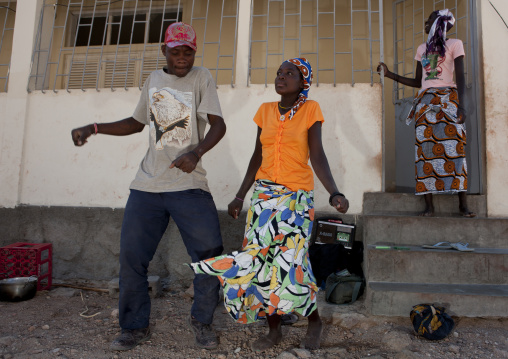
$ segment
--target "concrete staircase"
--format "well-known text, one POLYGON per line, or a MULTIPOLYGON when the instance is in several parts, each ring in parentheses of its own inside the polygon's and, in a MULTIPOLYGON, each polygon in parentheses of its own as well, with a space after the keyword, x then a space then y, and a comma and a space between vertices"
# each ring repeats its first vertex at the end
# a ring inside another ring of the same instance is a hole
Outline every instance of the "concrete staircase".
POLYGON ((365 246, 365 271, 367 279, 367 290, 366 305, 374 315, 400 316, 408 316, 413 305, 424 303, 438 303, 444 305, 452 315, 477 317, 481 316, 508 317, 508 218, 487 218, 486 196, 476 195, 468 196, 468 207, 479 215, 475 219, 463 218, 458 215, 458 196, 434 196, 435 217, 419 217, 418 213, 424 210, 424 202, 422 197, 410 194, 388 193, 369 193, 364 195, 363 212, 363 238, 365 246), (442 241, 469 243, 469 247, 474 248, 475 252, 463 252, 453 249, 423 249, 422 244, 434 244, 442 241))

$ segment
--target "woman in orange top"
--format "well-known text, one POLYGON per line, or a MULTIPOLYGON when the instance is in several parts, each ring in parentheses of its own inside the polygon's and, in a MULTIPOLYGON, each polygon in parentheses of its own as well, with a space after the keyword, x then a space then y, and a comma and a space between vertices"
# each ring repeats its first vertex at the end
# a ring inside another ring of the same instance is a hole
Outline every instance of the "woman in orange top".
POLYGON ((322 326, 316 304, 317 285, 311 268, 308 253, 308 245, 314 217, 313 194, 313 167, 317 176, 330 194, 329 203, 339 212, 346 213, 349 205, 344 195, 339 192, 332 176, 322 144, 321 127, 324 120, 318 102, 307 100, 308 93, 312 80, 312 70, 305 58, 295 58, 282 63, 275 79, 275 90, 281 97, 280 102, 263 103, 254 118, 258 128, 255 148, 244 179, 235 199, 229 205, 228 212, 236 220, 243 205, 244 197, 255 181, 255 187, 248 213, 244 240, 241 251, 190 264, 195 272, 218 276, 224 288, 225 305, 230 315, 240 323, 250 323, 267 316, 269 333, 251 344, 253 351, 263 351, 277 344, 282 340, 281 315, 296 312, 308 318, 309 325, 304 342, 306 349, 319 349, 322 326), (307 164, 310 157, 312 168, 307 164))

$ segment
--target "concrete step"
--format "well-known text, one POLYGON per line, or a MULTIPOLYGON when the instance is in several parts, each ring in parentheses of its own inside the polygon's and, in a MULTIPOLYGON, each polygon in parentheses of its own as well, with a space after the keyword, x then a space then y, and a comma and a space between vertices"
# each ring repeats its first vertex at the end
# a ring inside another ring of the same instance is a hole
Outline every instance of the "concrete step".
POLYGON ((375 243, 367 246, 366 260, 367 278, 369 282, 393 282, 416 283, 434 283, 455 285, 475 283, 485 285, 508 285, 508 249, 488 248, 475 248, 475 252, 461 252, 454 249, 447 250, 443 249, 425 249, 418 246, 407 245, 403 246, 398 245, 396 249, 386 243, 375 243))
POLYGON ((504 317, 508 316, 508 218, 487 218, 486 200, 485 196, 468 196, 468 207, 479 215, 475 218, 463 218, 458 213, 458 196, 434 196, 435 217, 420 217, 416 215, 423 210, 425 205, 422 197, 404 193, 366 193, 364 197, 362 224, 362 236, 366 248, 364 266, 367 282, 366 298, 365 303, 372 315, 408 316, 413 305, 425 303, 434 303, 444 305, 451 314, 474 317, 481 316, 504 317), (422 244, 434 244, 441 241, 469 243, 469 248, 474 248, 475 252, 463 252, 453 249, 423 249, 422 244))
POLYGON ((394 316, 409 316, 412 306, 425 303, 436 304, 446 307, 448 314, 465 317, 508 317, 508 285, 449 284, 440 284, 430 283, 424 284, 414 283, 368 282, 366 306, 373 315, 394 316))
POLYGON ((424 217, 397 215, 363 215, 363 237, 365 245, 377 243, 390 243, 417 246, 425 244, 434 244, 441 241, 458 242, 465 242, 474 248, 508 248, 508 218, 473 218, 451 217, 424 217))
MULTIPOLYGON (((413 194, 403 193, 395 193, 375 192, 373 193, 365 193, 363 200, 363 214, 367 215, 374 214, 386 214, 390 213, 410 215, 417 215, 425 209, 425 204, 423 196, 417 196, 413 194)), ((458 216, 458 209, 459 203, 457 195, 434 195, 433 202, 435 209, 436 216, 458 216)), ((467 200, 469 209, 477 213, 478 217, 487 217, 487 201, 485 195, 468 195, 467 200)))

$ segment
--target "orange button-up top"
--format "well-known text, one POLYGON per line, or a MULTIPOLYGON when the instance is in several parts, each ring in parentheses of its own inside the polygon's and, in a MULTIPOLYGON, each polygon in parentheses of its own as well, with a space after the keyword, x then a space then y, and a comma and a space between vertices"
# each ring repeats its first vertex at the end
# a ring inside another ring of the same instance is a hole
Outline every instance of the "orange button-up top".
POLYGON ((254 118, 254 122, 262 129, 260 139, 262 146, 262 163, 256 175, 256 179, 265 179, 285 186, 294 192, 300 189, 307 191, 314 190, 314 182, 312 168, 308 165, 309 157, 308 130, 316 121, 325 122, 318 102, 307 100, 304 105, 300 107, 291 120, 289 120, 289 112, 281 116, 278 109, 278 102, 265 103, 260 106, 254 118))

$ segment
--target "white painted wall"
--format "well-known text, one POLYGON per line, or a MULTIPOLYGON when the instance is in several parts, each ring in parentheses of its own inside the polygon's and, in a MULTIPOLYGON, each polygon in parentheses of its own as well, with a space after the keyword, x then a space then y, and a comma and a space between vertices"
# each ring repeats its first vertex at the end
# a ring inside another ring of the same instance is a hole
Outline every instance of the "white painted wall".
POLYGON ((486 133, 487 175, 487 199, 489 216, 508 216, 508 188, 507 184, 508 172, 508 73, 506 62, 508 55, 508 29, 504 22, 508 23, 508 0, 482 0, 481 5, 482 17, 481 21, 483 41, 484 101, 486 133), (499 15, 493 7, 497 9, 499 15))
MULTIPOLYGON (((129 185, 148 146, 146 129, 142 134, 125 137, 96 136, 91 138, 88 144, 80 148, 73 146, 70 135, 72 128, 95 122, 110 122, 131 116, 139 97, 139 89, 119 90, 57 92, 26 92, 32 47, 26 45, 33 43, 41 0, 19 2, 16 17, 9 92, 0 95, 0 207, 14 207, 18 205, 124 207, 127 198, 129 185)), ((340 189, 350 199, 350 213, 361 213, 363 192, 381 191, 382 158, 381 151, 381 90, 379 85, 357 84, 354 88, 346 84, 335 87, 323 85, 312 88, 310 97, 320 102, 325 118, 323 140, 333 174, 340 189)), ((278 99, 272 86, 255 85, 247 88, 250 1, 242 0, 240 4, 235 88, 221 86, 218 91, 228 130, 226 137, 203 158, 212 192, 219 210, 225 210, 241 183, 254 147, 256 128, 252 118, 261 103, 278 99)), ((316 179, 316 210, 331 210, 327 203, 328 195, 316 179)))
POLYGON ((41 4, 41 0, 35 1, 19 1, 16 5, 16 13, 8 88, 8 93, 0 93, 0 206, 11 207, 18 205, 18 197, 20 190, 20 172, 23 159, 23 147, 27 101, 28 97, 26 89, 30 68, 32 44, 35 36, 35 27, 41 4))
MULTIPOLYGON (((20 204, 52 206, 90 206, 123 207, 127 198, 129 185, 148 146, 147 130, 140 134, 124 137, 116 137, 101 135, 91 137, 86 145, 78 148, 73 145, 70 134, 72 128, 95 122, 110 122, 131 116, 140 94, 137 88, 127 91, 86 91, 34 93, 28 95, 19 200, 20 204)), ((352 213, 361 213, 363 192, 381 191, 381 94, 379 86, 372 87, 367 84, 358 85, 322 86, 311 89, 311 98, 319 101, 325 116, 323 135, 324 144, 333 173, 340 190, 349 197, 352 213)), ((278 99, 272 86, 257 85, 243 88, 219 87, 219 95, 228 129, 225 138, 203 158, 211 190, 219 209, 225 210, 239 187, 244 175, 254 147, 256 128, 252 118, 261 103, 278 99)), ((316 178, 316 209, 321 210, 330 209, 327 203, 328 195, 316 178)))
MULTIPOLYGON (((13 207, 19 204, 122 207, 125 203, 129 184, 146 149, 146 133, 124 138, 117 138, 101 136, 93 137, 84 148, 74 148, 70 138, 70 129, 87 123, 112 121, 130 116, 139 96, 139 90, 88 92, 26 93, 31 51, 37 15, 41 0, 18 2, 13 44, 9 92, 0 94, 0 207, 13 207)), ((351 213, 360 213, 363 192, 381 190, 381 89, 377 86, 357 84, 353 87, 346 85, 330 86, 322 85, 311 90, 310 97, 320 102, 325 115, 324 142, 333 173, 340 188, 351 200, 351 213)), ((506 100, 508 93, 508 67, 503 63, 508 54, 508 29, 491 5, 495 6, 508 23, 508 2, 501 0, 481 0, 481 24, 484 79, 484 97, 488 211, 489 216, 508 216, 508 188, 506 184, 508 161, 508 107, 506 100)), ((226 138, 204 158, 210 184, 219 209, 224 209, 240 183, 252 151, 255 131, 252 116, 261 102, 277 100, 273 87, 256 86, 246 87, 246 62, 248 51, 248 23, 240 21, 236 88, 220 87, 219 94, 228 128, 226 138)), ((328 209, 326 203, 327 195, 317 182, 316 204, 318 210, 328 209)), ((242 5, 240 11, 242 18, 248 16, 248 7, 242 5)))

